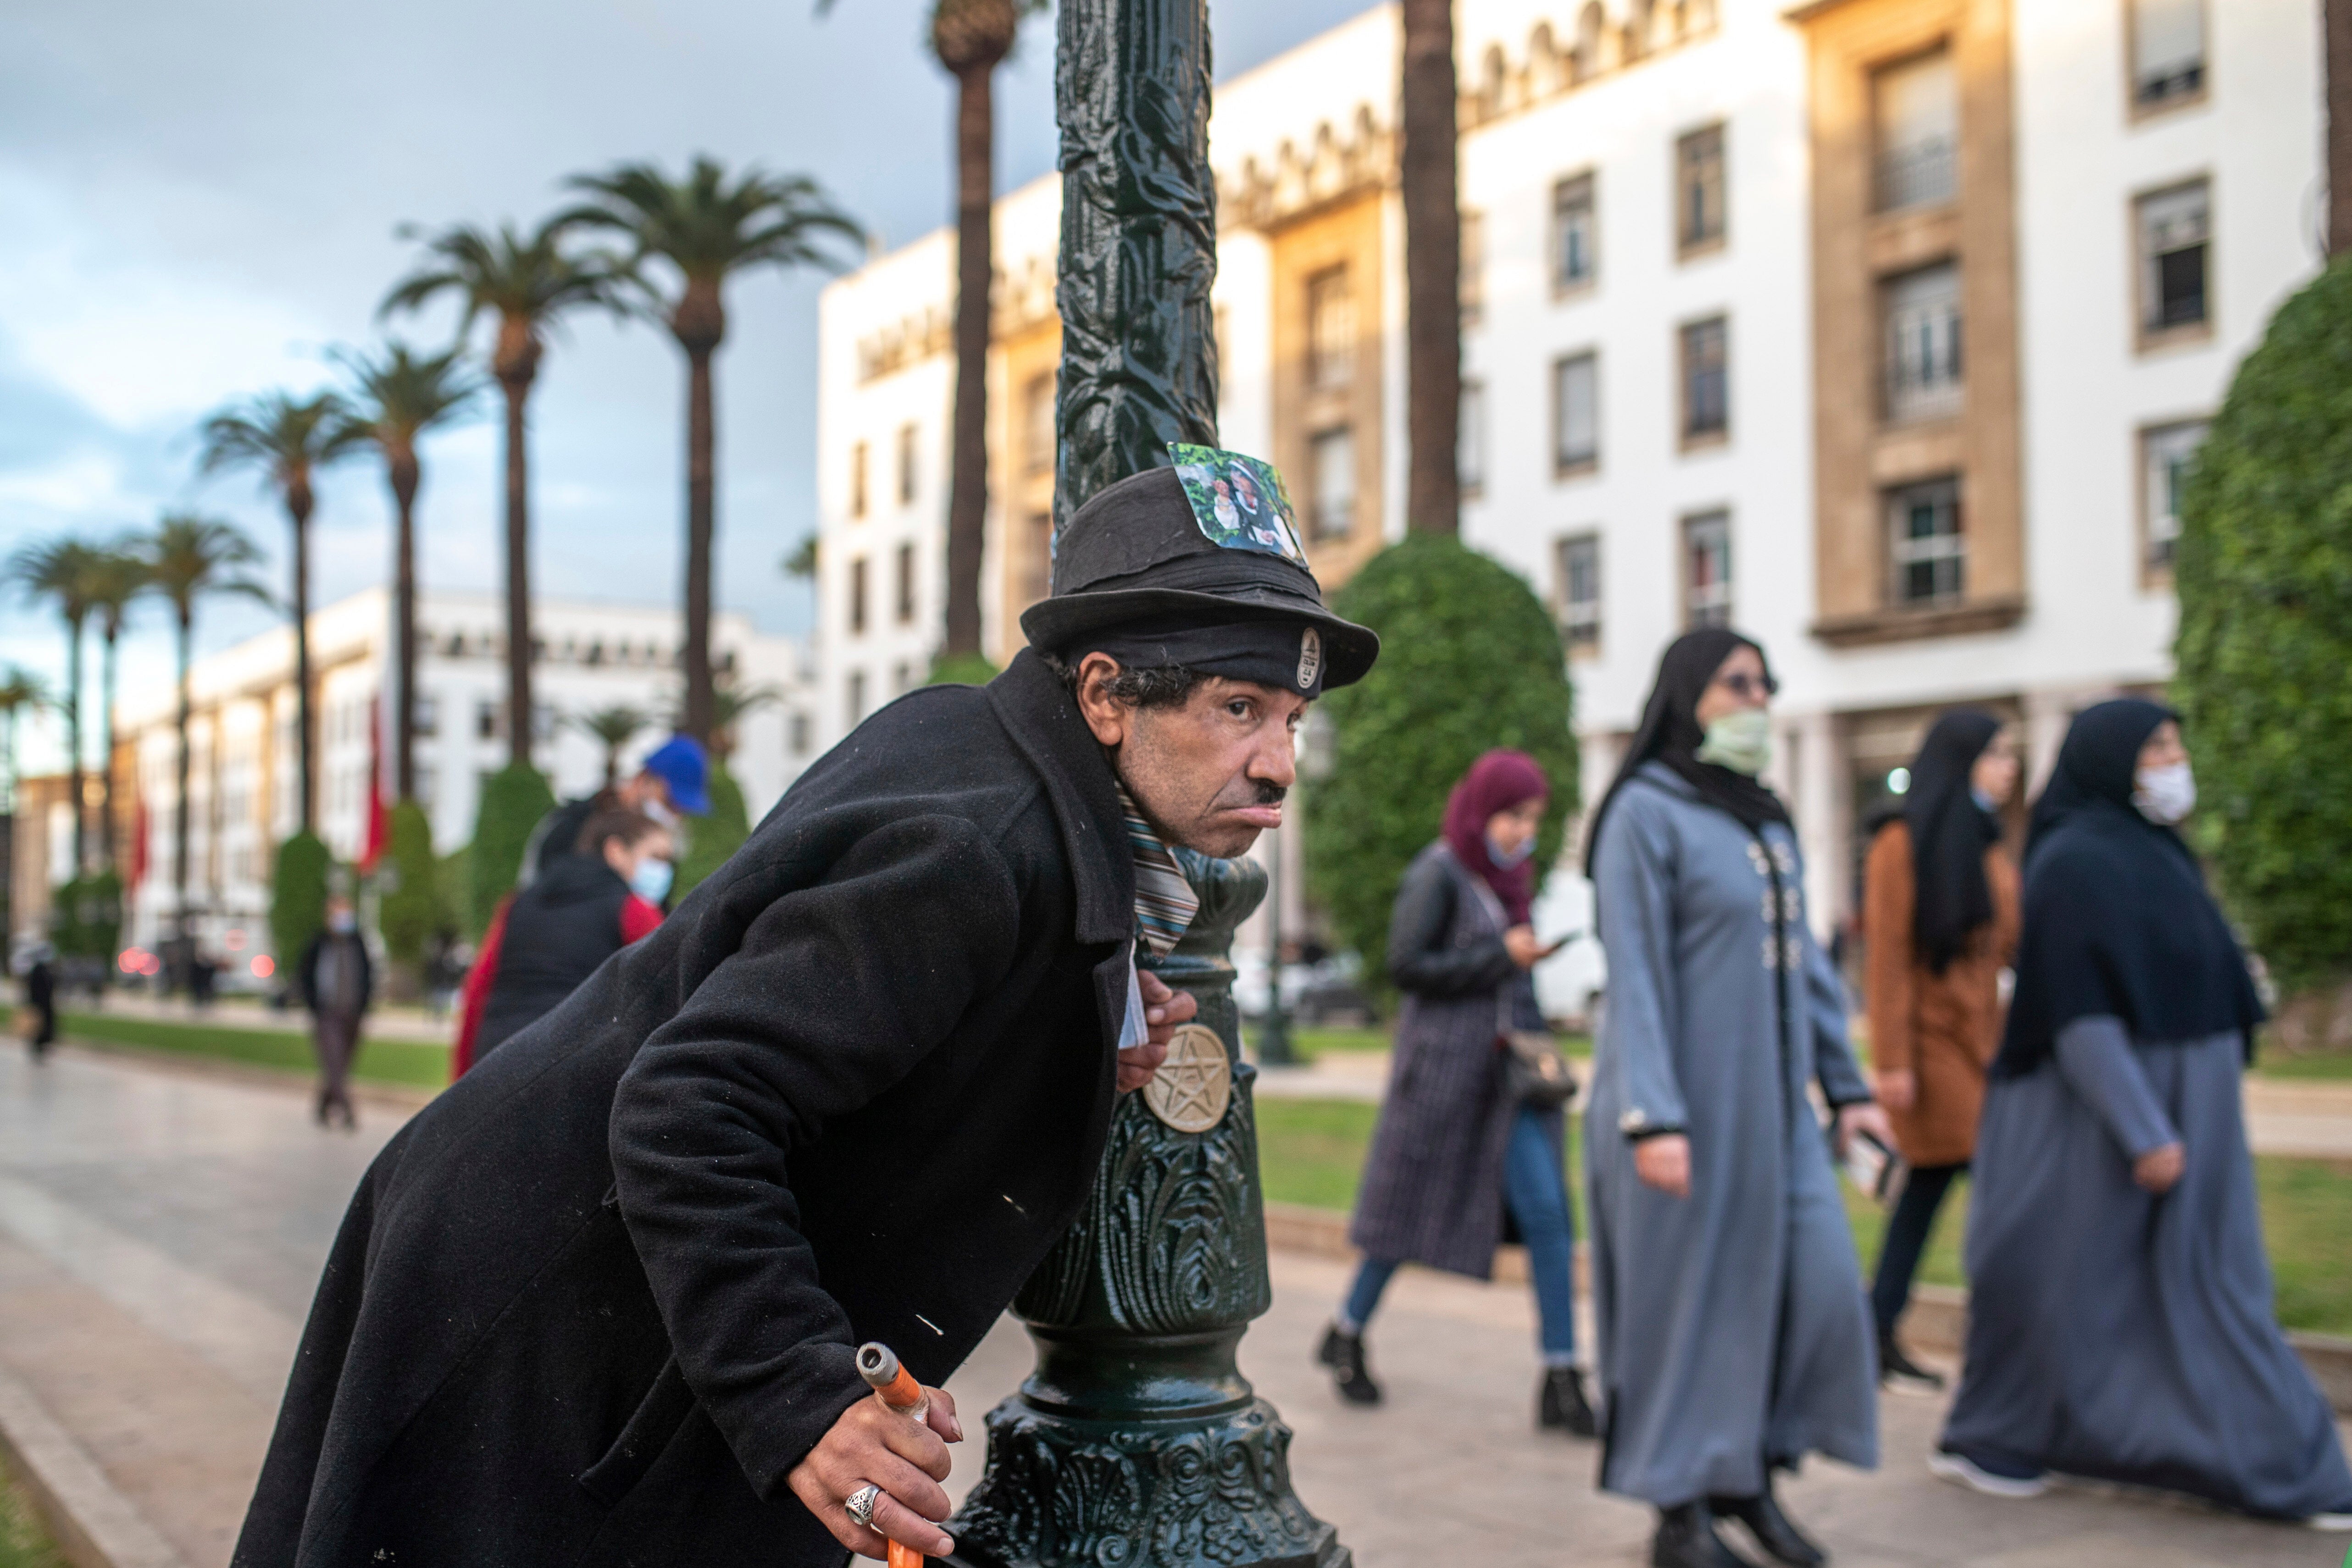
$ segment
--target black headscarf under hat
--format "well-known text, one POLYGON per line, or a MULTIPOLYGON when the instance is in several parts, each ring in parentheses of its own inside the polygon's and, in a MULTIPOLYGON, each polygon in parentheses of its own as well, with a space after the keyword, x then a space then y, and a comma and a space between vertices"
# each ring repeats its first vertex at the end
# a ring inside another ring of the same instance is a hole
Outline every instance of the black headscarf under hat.
POLYGON ((2039 1068, 2064 1027, 2083 1018, 2117 1016, 2137 1042, 2183 1041, 2230 1030, 2250 1031, 2265 1015, 2237 943, 2209 892, 2192 853, 2173 829, 2148 821, 2132 802, 2138 753, 2157 727, 2178 715, 2155 702, 2124 699, 2098 704, 2075 717, 2049 782, 2034 809, 2026 864, 2023 921, 2014 996, 1994 1075, 2010 1078, 2039 1068))
POLYGON ((1592 875, 1601 826, 1617 794, 1648 759, 1659 759, 1693 785, 1702 798, 1754 831, 1768 821, 1790 822, 1787 810, 1776 794, 1749 776, 1698 759, 1696 754, 1706 736, 1696 716, 1696 706, 1722 664, 1738 647, 1751 648, 1763 659, 1761 645, 1728 628, 1710 627, 1688 632, 1665 649, 1641 721, 1607 791, 1592 815, 1587 837, 1586 873, 1592 875))
POLYGON ((1910 767, 1910 782, 1901 812, 1909 831, 1915 870, 1914 952, 1934 973, 1942 974, 1964 948, 1970 935, 1993 918, 1992 900, 1984 868, 1984 852, 2001 832, 1998 820, 1976 802, 1971 779, 1974 765, 2002 727, 1999 719, 1979 708, 1958 708, 1943 713, 1932 727, 1910 767))

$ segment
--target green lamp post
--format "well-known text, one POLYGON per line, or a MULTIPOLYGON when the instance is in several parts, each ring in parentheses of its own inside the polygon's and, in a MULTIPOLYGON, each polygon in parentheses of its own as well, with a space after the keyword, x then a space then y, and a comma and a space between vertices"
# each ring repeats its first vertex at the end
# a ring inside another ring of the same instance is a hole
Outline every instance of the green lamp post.
MULTIPOLYGON (((1176 949, 1151 967, 1200 1001, 1199 1029, 1181 1034, 1157 1082, 1116 1106, 1098 1181, 1083 1213, 1014 1301, 1037 1347, 1035 1371, 987 1417, 988 1468, 950 1528, 966 1568, 1350 1568, 1349 1552, 1296 1498, 1287 1471, 1288 1430, 1237 1370, 1234 1353, 1248 1323, 1271 1304, 1249 1067, 1242 1060, 1229 954, 1235 928, 1265 895, 1265 872, 1248 861, 1221 861, 1177 851, 1201 909, 1176 949)), ((1058 404, 1056 523, 1109 482, 1165 461, 1168 441, 1215 444, 1214 194, 1205 142, 1211 85, 1205 0, 1062 0, 1055 72, 1063 177, 1059 292, 1064 343, 1058 404)))

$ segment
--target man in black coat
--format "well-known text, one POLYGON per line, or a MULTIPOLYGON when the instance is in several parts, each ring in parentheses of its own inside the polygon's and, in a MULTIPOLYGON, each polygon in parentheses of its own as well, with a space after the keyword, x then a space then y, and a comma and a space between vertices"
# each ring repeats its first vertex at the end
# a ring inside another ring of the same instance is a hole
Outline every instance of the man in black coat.
MULTIPOLYGON (((879 712, 804 774, 740 852, 673 915, 419 1113, 387 1146, 358 1190, 326 1270, 235 1562, 240 1567, 833 1564, 895 1541, 943 1555, 952 1403, 935 1392, 928 1427, 866 1398, 853 1347, 884 1340, 927 1385, 946 1380, 1076 1215, 1094 1178, 1116 1092, 1146 1081, 1192 1004, 1133 967, 1138 942, 1162 952, 1190 914, 1168 843, 1234 856, 1280 819, 1296 725, 1314 695, 1362 675, 1378 641, 1326 611, 1299 549, 1218 544, 1168 468, 1110 486, 1075 515, 1058 547, 1053 597, 1023 616, 1032 646, 989 686, 922 688, 879 712)), ((1250 461, 1179 447, 1193 467, 1250 461)))

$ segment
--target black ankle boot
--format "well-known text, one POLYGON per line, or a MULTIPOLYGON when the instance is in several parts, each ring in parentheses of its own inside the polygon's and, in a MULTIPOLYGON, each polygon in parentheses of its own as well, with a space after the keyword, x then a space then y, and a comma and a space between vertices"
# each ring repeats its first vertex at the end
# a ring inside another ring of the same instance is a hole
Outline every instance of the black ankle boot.
POLYGON ((1741 1559, 1728 1549, 1716 1534, 1713 1517, 1707 1504, 1696 1501, 1660 1511, 1658 1529, 1654 1538, 1650 1560, 1653 1568, 1748 1568, 1741 1559))
POLYGON ((1778 1562, 1794 1568, 1821 1568, 1829 1562, 1826 1552, 1799 1531, 1776 1502, 1768 1470, 1765 1491, 1759 1497, 1740 1499, 1717 1497, 1709 1499, 1709 1507, 1719 1517, 1737 1521, 1751 1533, 1759 1548, 1778 1562))
POLYGON ((1368 1372, 1360 1333, 1345 1333, 1336 1323, 1328 1327, 1317 1353, 1318 1361, 1333 1370, 1336 1389, 1349 1403, 1369 1406, 1380 1403, 1382 1391, 1368 1372))
POLYGON ((1586 1396, 1580 1373, 1572 1366, 1548 1367, 1539 1391, 1538 1418, 1539 1429, 1561 1429, 1578 1437, 1591 1437, 1597 1436, 1597 1421, 1586 1396))
POLYGON ((1921 1392, 1939 1392, 1946 1386, 1943 1376, 1911 1361, 1890 1333, 1879 1339, 1879 1366, 1881 1385, 1921 1392))

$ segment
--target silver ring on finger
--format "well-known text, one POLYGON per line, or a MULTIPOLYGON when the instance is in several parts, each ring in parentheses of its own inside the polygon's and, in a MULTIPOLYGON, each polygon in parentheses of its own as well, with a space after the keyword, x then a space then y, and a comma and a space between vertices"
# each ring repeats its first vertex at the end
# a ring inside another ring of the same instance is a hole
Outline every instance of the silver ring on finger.
POLYGON ((845 1500, 845 1511, 861 1528, 873 1529, 873 1514, 878 1500, 883 1494, 880 1486, 869 1482, 860 1487, 845 1500))

